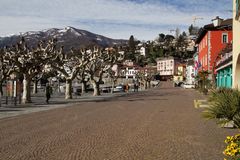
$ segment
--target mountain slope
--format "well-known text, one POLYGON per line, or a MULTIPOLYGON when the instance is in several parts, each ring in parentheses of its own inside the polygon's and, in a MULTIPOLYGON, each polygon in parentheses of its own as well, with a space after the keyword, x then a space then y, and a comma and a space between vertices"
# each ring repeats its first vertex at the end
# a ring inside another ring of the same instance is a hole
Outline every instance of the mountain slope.
POLYGON ((20 39, 21 36, 25 37, 26 40, 29 45, 33 47, 36 46, 37 42, 40 40, 47 40, 51 38, 57 38, 59 46, 63 45, 65 49, 66 50, 67 50, 72 47, 77 48, 87 47, 92 46, 108 47, 116 45, 126 44, 128 40, 120 40, 108 38, 100 35, 96 34, 83 30, 78 29, 71 27, 67 27, 63 29, 52 28, 47 30, 39 31, 34 31, 26 32, 21 35, 14 35, 7 37, 0 37, 0 48, 4 47, 5 46, 10 46, 17 43, 20 39))

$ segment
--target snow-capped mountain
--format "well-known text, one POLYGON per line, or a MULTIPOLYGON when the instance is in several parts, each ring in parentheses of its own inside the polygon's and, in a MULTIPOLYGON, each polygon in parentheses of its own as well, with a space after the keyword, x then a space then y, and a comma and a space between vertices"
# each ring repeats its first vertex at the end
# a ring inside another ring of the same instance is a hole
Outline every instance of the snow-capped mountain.
POLYGON ((116 45, 126 44, 128 42, 125 40, 121 40, 108 38, 100 35, 96 34, 83 30, 78 29, 71 27, 67 27, 63 29, 53 28, 41 31, 31 31, 23 33, 20 35, 13 35, 6 37, 0 37, 0 48, 6 46, 10 46, 17 43, 20 39, 22 37, 24 37, 29 45, 34 47, 35 46, 36 46, 38 41, 41 40, 47 40, 53 38, 57 38, 59 46, 63 45, 65 49, 66 50, 67 50, 72 47, 77 48, 93 46, 94 45, 102 47, 107 47, 111 46, 116 45))

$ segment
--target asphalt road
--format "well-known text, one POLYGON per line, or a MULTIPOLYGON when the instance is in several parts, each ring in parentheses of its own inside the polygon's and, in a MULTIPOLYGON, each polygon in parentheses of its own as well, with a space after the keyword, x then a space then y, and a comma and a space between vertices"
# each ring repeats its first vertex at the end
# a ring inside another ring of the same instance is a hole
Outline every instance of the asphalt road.
POLYGON ((0 159, 3 160, 104 160, 219 160, 223 159, 224 140, 227 135, 231 135, 237 132, 237 130, 220 128, 212 121, 206 121, 201 116, 201 110, 193 108, 193 100, 202 98, 200 94, 192 90, 186 90, 179 88, 172 88, 171 85, 163 84, 161 87, 148 91, 131 94, 126 97, 117 97, 113 99, 96 102, 83 102, 77 105, 39 112, 22 115, 14 117, 6 118, 0 120, 0 159))

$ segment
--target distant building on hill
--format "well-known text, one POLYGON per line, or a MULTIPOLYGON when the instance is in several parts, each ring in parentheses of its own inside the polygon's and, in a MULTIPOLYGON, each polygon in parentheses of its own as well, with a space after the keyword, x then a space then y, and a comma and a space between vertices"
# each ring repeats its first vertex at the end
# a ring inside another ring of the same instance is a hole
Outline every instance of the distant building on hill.
POLYGON ((186 66, 186 83, 189 84, 195 84, 195 73, 194 66, 195 68, 194 64, 194 60, 188 60, 186 66))
POLYGON ((173 57, 163 57, 165 58, 161 58, 157 59, 157 72, 159 73, 161 80, 173 80, 173 77, 177 71, 177 64, 179 64, 179 60, 173 57))

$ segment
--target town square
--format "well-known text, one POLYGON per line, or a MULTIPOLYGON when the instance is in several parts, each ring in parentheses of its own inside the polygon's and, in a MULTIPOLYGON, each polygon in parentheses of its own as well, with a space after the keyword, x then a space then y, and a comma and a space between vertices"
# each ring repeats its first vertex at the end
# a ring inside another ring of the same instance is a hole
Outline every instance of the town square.
POLYGON ((0 29, 0 160, 157 160, 240 160, 240 9, 240 0, 211 0, 207 2, 199 0, 174 0, 170 1, 166 0, 67 0, 37 0, 31 1, 1 0, 0 29))

